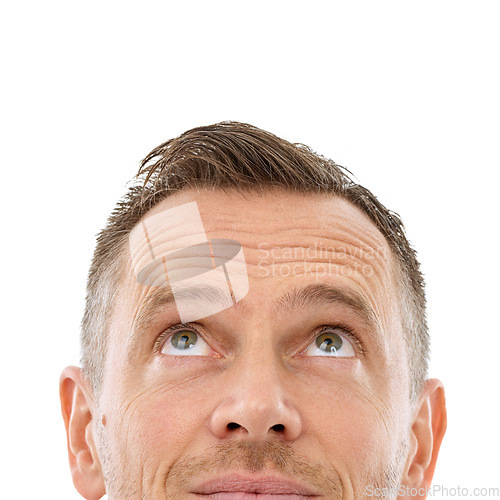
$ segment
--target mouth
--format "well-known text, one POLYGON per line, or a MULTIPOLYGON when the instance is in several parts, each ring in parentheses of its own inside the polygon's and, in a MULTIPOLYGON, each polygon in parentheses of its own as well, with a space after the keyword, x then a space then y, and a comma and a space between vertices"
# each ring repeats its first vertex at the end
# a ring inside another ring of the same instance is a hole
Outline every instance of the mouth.
POLYGON ((271 476, 235 474, 227 475, 201 483, 193 492, 197 497, 209 500, 247 500, 251 499, 266 500, 311 500, 320 496, 316 491, 304 484, 281 477, 277 476, 271 476))

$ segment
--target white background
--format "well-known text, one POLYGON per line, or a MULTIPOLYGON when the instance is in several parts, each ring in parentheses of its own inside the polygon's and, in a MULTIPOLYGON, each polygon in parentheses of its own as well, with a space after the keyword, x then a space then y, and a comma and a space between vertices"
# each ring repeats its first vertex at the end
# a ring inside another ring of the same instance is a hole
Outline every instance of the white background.
POLYGON ((192 127, 229 119, 250 122, 290 140, 305 143, 353 171, 359 180, 402 216, 410 239, 417 248, 428 283, 429 320, 433 341, 432 375, 445 381, 450 421, 434 480, 447 488, 499 487, 499 293, 498 183, 500 124, 500 5, 492 1, 297 2, 291 1, 82 2, 49 0, 5 3, 0 12, 1 76, 2 330, 1 369, 2 397, 2 467, 1 498, 66 500, 80 498, 73 488, 67 463, 65 438, 58 400, 58 377, 63 366, 78 363, 78 338, 86 278, 96 235, 142 159, 154 146, 192 127))

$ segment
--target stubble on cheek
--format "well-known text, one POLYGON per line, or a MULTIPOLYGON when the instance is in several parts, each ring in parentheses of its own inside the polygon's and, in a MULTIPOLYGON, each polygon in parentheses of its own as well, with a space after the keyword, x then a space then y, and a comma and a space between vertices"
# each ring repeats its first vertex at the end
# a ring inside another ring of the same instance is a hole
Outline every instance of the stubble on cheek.
MULTIPOLYGON (((107 494, 110 499, 183 499, 201 482, 225 473, 237 471, 251 473, 278 473, 293 480, 298 479, 322 492, 324 498, 333 500, 365 498, 368 484, 372 490, 397 492, 407 455, 407 442, 402 442, 398 448, 398 453, 374 473, 360 470, 343 470, 339 473, 330 463, 312 462, 300 457, 292 444, 275 441, 256 443, 241 441, 231 441, 219 444, 208 449, 201 455, 188 455, 176 462, 169 468, 165 469, 164 464, 152 463, 147 460, 139 467, 131 457, 123 456, 111 448, 108 442, 107 429, 99 422, 99 456, 103 470, 107 494), (149 483, 145 484, 146 475, 150 478, 149 483)), ((396 498, 396 495, 389 494, 386 499, 396 498)), ((156 455, 152 449, 150 455, 156 455)))
MULTIPOLYGON (((96 424, 98 440, 98 452, 103 474, 106 492, 110 500, 120 499, 127 500, 147 498, 144 493, 144 489, 142 469, 134 470, 137 465, 128 447, 128 439, 122 441, 111 438, 109 424, 105 425, 102 418, 98 418, 96 424), (118 448, 113 445, 117 444, 118 448)), ((121 436, 126 434, 122 431, 121 436)))

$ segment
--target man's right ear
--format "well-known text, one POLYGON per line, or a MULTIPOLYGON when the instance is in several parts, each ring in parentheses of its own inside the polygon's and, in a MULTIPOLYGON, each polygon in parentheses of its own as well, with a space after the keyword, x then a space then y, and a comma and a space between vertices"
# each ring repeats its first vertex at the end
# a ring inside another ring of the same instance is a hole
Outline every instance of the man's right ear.
POLYGON ((94 402, 92 392, 87 381, 84 377, 81 368, 71 366, 64 369, 60 378, 60 393, 61 409, 66 429, 69 460, 74 485, 80 494, 87 500, 98 500, 106 493, 101 466, 97 454, 95 430, 93 419, 94 402))

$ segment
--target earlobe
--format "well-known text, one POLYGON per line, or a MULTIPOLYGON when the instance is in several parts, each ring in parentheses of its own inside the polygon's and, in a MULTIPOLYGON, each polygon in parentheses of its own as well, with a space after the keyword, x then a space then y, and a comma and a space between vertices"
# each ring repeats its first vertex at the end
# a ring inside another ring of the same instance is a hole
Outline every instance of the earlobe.
POLYGON ((424 490, 430 488, 441 443, 445 433, 447 422, 444 389, 443 385, 438 379, 431 379, 426 381, 417 405, 415 411, 410 440, 410 452, 402 483, 407 486, 424 490))
POLYGON ((66 429, 69 461, 74 484, 76 488, 83 497, 89 500, 98 500, 106 493, 100 464, 97 454, 95 434, 93 423, 93 398, 88 384, 84 377, 80 368, 76 367, 66 367, 62 373, 60 379, 60 397, 62 413, 66 429))

